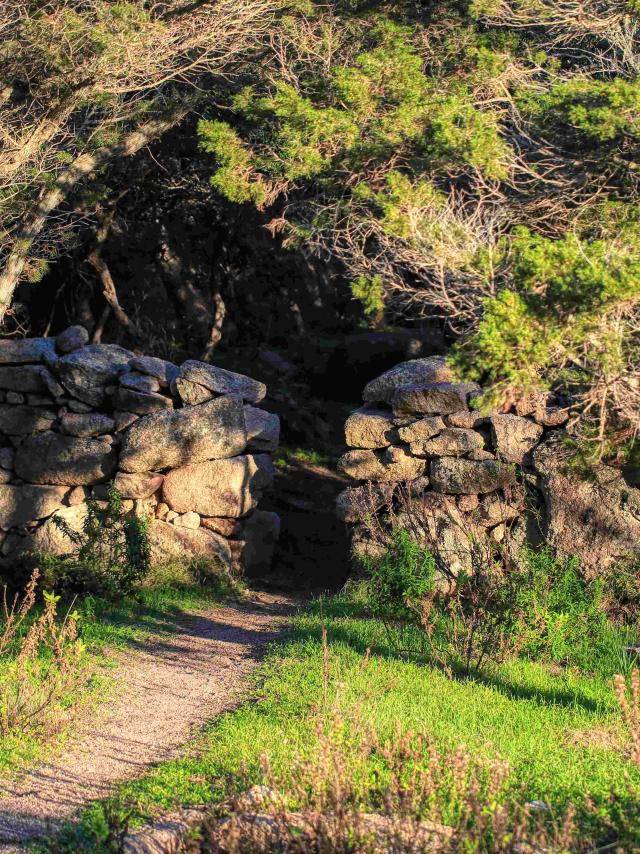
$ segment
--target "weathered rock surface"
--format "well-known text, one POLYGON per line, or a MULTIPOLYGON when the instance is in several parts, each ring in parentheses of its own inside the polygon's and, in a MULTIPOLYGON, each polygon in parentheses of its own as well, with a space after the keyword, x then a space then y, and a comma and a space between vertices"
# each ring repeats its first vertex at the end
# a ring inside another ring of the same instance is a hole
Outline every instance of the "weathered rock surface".
POLYGON ((480 387, 473 383, 447 383, 442 382, 411 386, 403 386, 397 389, 392 399, 393 409, 395 414, 413 413, 431 415, 443 415, 452 413, 462 410, 467 410, 470 396, 478 392, 480 387))
POLYGON ((113 404, 116 409, 132 412, 141 415, 145 415, 164 410, 173 409, 173 403, 171 399, 161 394, 153 393, 143 393, 129 388, 119 387, 113 396, 113 404))
POLYGON ((492 527, 499 524, 513 521, 521 515, 524 509, 524 490, 518 485, 509 489, 506 495, 501 491, 497 491, 483 497, 474 511, 472 519, 484 527, 492 527))
POLYGON ((269 452, 275 451, 278 447, 280 435, 280 420, 278 415, 246 404, 244 410, 248 446, 250 450, 269 452))
POLYGON ((541 392, 524 396, 516 402, 516 413, 521 416, 531 416, 541 425, 552 427, 565 424, 569 417, 569 411, 560 399, 549 392, 541 392))
POLYGON ((120 376, 119 380, 121 387, 144 393, 157 393, 160 389, 160 383, 157 378, 137 372, 131 371, 120 376))
POLYGON ((451 457, 443 457, 432 461, 430 467, 430 477, 433 488, 438 492, 454 494, 468 494, 489 493, 501 488, 513 485, 516 481, 516 474, 513 466, 497 461, 478 461, 462 459, 451 457))
POLYGON ((472 410, 460 410, 445 416, 447 426, 466 429, 475 429, 483 425, 486 421, 487 417, 480 414, 476 411, 472 410))
MULTIPOLYGON (((53 517, 48 519, 30 535, 23 540, 16 550, 16 553, 27 551, 35 551, 59 556, 69 554, 75 551, 77 547, 73 542, 55 523, 53 517)), ((55 512, 54 516, 62 520, 73 531, 77 533, 81 532, 88 513, 88 506, 83 503, 74 506, 62 507, 55 512)))
POLYGON ((475 431, 459 428, 445 428, 435 437, 423 440, 416 440, 410 444, 411 453, 417 456, 459 456, 482 449, 484 445, 484 441, 481 435, 475 431))
POLYGON ((483 548, 484 537, 482 531, 460 512, 454 499, 448 496, 431 492, 424 495, 419 512, 411 514, 411 518, 402 519, 402 524, 412 538, 433 555, 436 561, 436 585, 445 592, 449 590, 460 573, 470 574, 486 564, 486 552, 483 548))
POLYGON ((22 406, 14 406, 7 404, 0 404, 0 432, 10 436, 25 435, 42 432, 51 429, 57 418, 56 412, 38 407, 22 406))
POLYGON ((92 406, 100 406, 105 400, 105 387, 116 380, 118 376, 128 370, 134 354, 116 345, 94 344, 70 353, 60 358, 56 365, 63 385, 71 395, 92 406))
POLYGON ((180 378, 197 384, 219 394, 225 395, 230 394, 241 396, 244 400, 250 403, 259 403, 266 395, 266 386, 262 383, 240 374, 228 371, 216 366, 194 360, 188 360, 181 365, 179 376, 180 378))
POLYGON ((109 478, 114 474, 117 466, 117 453, 109 441, 103 438, 79 438, 47 432, 26 439, 20 446, 15 456, 15 471, 18 476, 29 483, 61 485, 83 485, 100 482, 109 478))
POLYGON ((199 528, 201 520, 199 514, 192 511, 189 511, 183 514, 179 514, 173 521, 173 524, 177 526, 194 530, 199 528))
POLYGON ((373 450, 354 450, 346 453, 338 460, 338 467, 348 476, 356 480, 385 482, 413 480, 424 474, 426 467, 426 461, 412 456, 403 447, 392 447, 383 452, 377 453, 373 450))
POLYGON ((138 499, 147 499, 161 488, 165 476, 152 472, 144 472, 134 473, 118 472, 115 478, 114 485, 123 498, 138 499))
POLYGON ((492 438, 493 443, 500 458, 509 462, 521 464, 529 460, 530 453, 542 436, 543 428, 536 423, 520 416, 511 414, 494 414, 490 419, 492 438))
POLYGON ((182 513, 192 510, 203 516, 242 517, 255 508, 265 489, 271 484, 274 472, 270 457, 266 455, 246 455, 225 459, 213 460, 172 470, 165 477, 162 492, 164 502, 175 512, 182 513))
POLYGON ((202 527, 226 537, 240 537, 242 530, 242 522, 237 519, 222 517, 206 517, 202 516, 200 520, 202 527))
POLYGON ((350 415, 345 424, 345 436, 347 445, 353 448, 374 449, 387 447, 395 442, 399 441, 398 431, 394 424, 392 413, 372 406, 366 405, 350 415))
MULTIPOLYGON (((140 419, 130 427, 124 437, 120 460, 121 469, 128 472, 153 471, 177 467, 206 460, 227 458, 242 453, 246 446, 246 437, 243 407, 239 399, 231 396, 225 396, 195 407, 157 413, 140 419)), ((209 512, 204 515, 225 515, 209 512)))
POLYGON ((47 392, 56 398, 63 394, 63 390, 49 370, 45 367, 40 365, 25 365, 20 367, 6 366, 0 366, 0 388, 21 393, 40 393, 47 392))
POLYGON ((7 529, 25 524, 30 521, 46 518, 51 515, 61 506, 66 495, 69 491, 67 487, 57 486, 43 486, 26 484, 20 485, 5 485, 0 485, 0 528, 7 529))
POLYGON ((142 356, 134 356, 131 360, 131 369, 155 378, 159 380, 161 386, 168 387, 172 380, 176 378, 179 372, 178 366, 166 360, 154 357, 142 356))
POLYGON ((620 560, 631 556, 640 557, 640 492, 626 483, 620 471, 604 465, 594 467, 592 480, 581 479, 578 474, 567 469, 566 456, 560 444, 552 439, 547 439, 534 450, 534 460, 545 502, 544 532, 550 545, 566 555, 576 555, 589 576, 593 577, 612 567, 620 560))
POLYGON ((114 428, 116 432, 122 432, 138 420, 141 416, 135 413, 123 411, 114 411, 114 428))
POLYGON ((190 556, 205 556, 218 563, 222 569, 230 569, 232 561, 230 548, 226 540, 212 531, 200 527, 194 530, 184 527, 180 527, 158 519, 153 519, 149 527, 149 538, 151 549, 151 561, 156 564, 165 563, 169 560, 178 560, 183 561, 190 556))
POLYGON ((394 492, 394 484, 384 484, 371 482, 360 486, 348 487, 337 496, 336 503, 336 510, 340 519, 349 524, 359 523, 366 515, 374 513, 383 508, 390 500, 394 492))
POLYGON ((80 437, 94 437, 109 433, 114 430, 115 425, 113 419, 108 416, 97 413, 89 413, 85 414, 73 413, 68 413, 62 416, 60 425, 63 432, 69 435, 80 437))
POLYGON ((414 421, 405 426, 400 427, 398 430, 399 437, 401 441, 409 444, 429 439, 435 436, 445 428, 445 423, 441 416, 431 416, 414 421))
POLYGON ((87 330, 83 326, 77 325, 68 327, 55 338, 55 347, 57 352, 64 355, 79 349, 87 344, 89 340, 89 335, 87 330))
POLYGON ((0 339, 0 364, 15 364, 19 365, 43 363, 56 358, 54 338, 30 338, 26 339, 0 339))
POLYGON ((172 392, 178 396, 184 405, 197 405, 205 402, 215 397, 216 393, 200 385, 178 377, 172 381, 171 386, 172 392))
POLYGON ((391 402, 397 389, 403 386, 450 382, 452 378, 452 374, 444 359, 438 356, 427 357, 401 363, 367 384, 363 392, 363 400, 370 402, 391 402))

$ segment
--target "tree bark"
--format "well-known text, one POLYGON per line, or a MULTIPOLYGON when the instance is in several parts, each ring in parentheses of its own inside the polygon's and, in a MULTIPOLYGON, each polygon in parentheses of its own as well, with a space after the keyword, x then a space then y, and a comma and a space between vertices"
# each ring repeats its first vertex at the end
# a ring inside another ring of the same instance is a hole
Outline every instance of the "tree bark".
POLYGON ((74 186, 80 181, 116 157, 131 156, 169 129, 179 123, 189 112, 191 108, 189 104, 184 104, 164 117, 149 122, 138 129, 127 134, 114 146, 105 146, 94 151, 80 154, 72 164, 63 171, 53 187, 47 191, 24 220, 0 273, 0 325, 9 307, 14 291, 26 264, 32 247, 45 226, 49 216, 66 198, 74 186))

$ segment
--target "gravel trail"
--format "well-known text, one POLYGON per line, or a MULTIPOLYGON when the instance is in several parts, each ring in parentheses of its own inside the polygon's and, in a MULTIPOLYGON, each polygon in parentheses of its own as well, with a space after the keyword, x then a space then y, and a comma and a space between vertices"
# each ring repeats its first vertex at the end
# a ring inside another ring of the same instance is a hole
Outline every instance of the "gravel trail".
POLYGON ((20 843, 48 833, 91 801, 106 796, 117 783, 143 775, 151 764, 173 758, 206 721, 232 708, 241 698, 247 687, 247 677, 258 662, 265 644, 277 637, 281 630, 283 618, 292 612, 295 604, 289 597, 255 592, 247 599, 179 619, 174 632, 152 640, 143 648, 123 655, 114 698, 100 706, 95 714, 79 724, 76 732, 63 753, 53 761, 39 765, 16 783, 0 784, 0 852, 21 851, 20 843))

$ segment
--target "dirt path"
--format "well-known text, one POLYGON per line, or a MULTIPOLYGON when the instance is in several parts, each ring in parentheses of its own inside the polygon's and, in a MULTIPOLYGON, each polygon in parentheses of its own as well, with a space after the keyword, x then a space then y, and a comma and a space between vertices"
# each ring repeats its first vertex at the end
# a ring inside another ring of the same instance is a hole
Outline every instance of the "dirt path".
POLYGON ((154 641, 145 650, 127 654, 122 667, 116 699, 99 708, 98 714, 80 725, 79 735, 57 760, 42 765, 0 793, 0 852, 21 850, 15 844, 44 834, 92 800, 106 796, 116 783, 142 775, 150 764, 174 757, 188 739, 209 719, 233 707, 247 687, 247 676, 258 661, 264 644, 278 636, 284 616, 292 611, 295 603, 288 597, 256 592, 250 599, 180 620, 175 632, 154 641))

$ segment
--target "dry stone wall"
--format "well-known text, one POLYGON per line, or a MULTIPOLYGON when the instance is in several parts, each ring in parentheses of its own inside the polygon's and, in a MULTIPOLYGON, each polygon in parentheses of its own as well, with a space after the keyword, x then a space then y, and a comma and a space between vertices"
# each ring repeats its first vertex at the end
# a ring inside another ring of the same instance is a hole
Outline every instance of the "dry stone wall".
POLYGON ((279 531, 279 516, 256 508, 274 476, 271 455, 279 443, 279 417, 258 407, 266 393, 266 386, 248 377, 191 359, 179 366, 158 358, 137 355, 113 344, 89 344, 86 329, 75 325, 54 338, 0 340, 0 550, 3 562, 11 562, 19 553, 36 550, 63 555, 74 547, 51 517, 61 516, 73 530, 80 530, 86 516, 88 495, 103 501, 112 481, 123 496, 125 511, 151 517, 150 534, 154 562, 197 555, 217 556, 227 568, 257 569, 268 566, 279 531))
POLYGON ((352 527, 354 551, 371 554, 381 546, 371 531, 388 529, 393 522, 407 525, 435 554, 444 576, 449 578, 472 568, 474 561, 487 559, 491 550, 545 541, 562 553, 579 556, 586 573, 594 576, 625 560, 640 568, 640 490, 629 484, 619 470, 600 464, 586 480, 571 467, 563 436, 569 415, 562 402, 546 394, 523 399, 512 411, 481 415, 471 404, 480 391, 479 385, 455 383, 445 360, 438 356, 404 362, 369 383, 363 391, 364 405, 349 416, 344 429, 349 451, 341 457, 338 467, 358 484, 348 488, 337 498, 337 513, 352 527))

